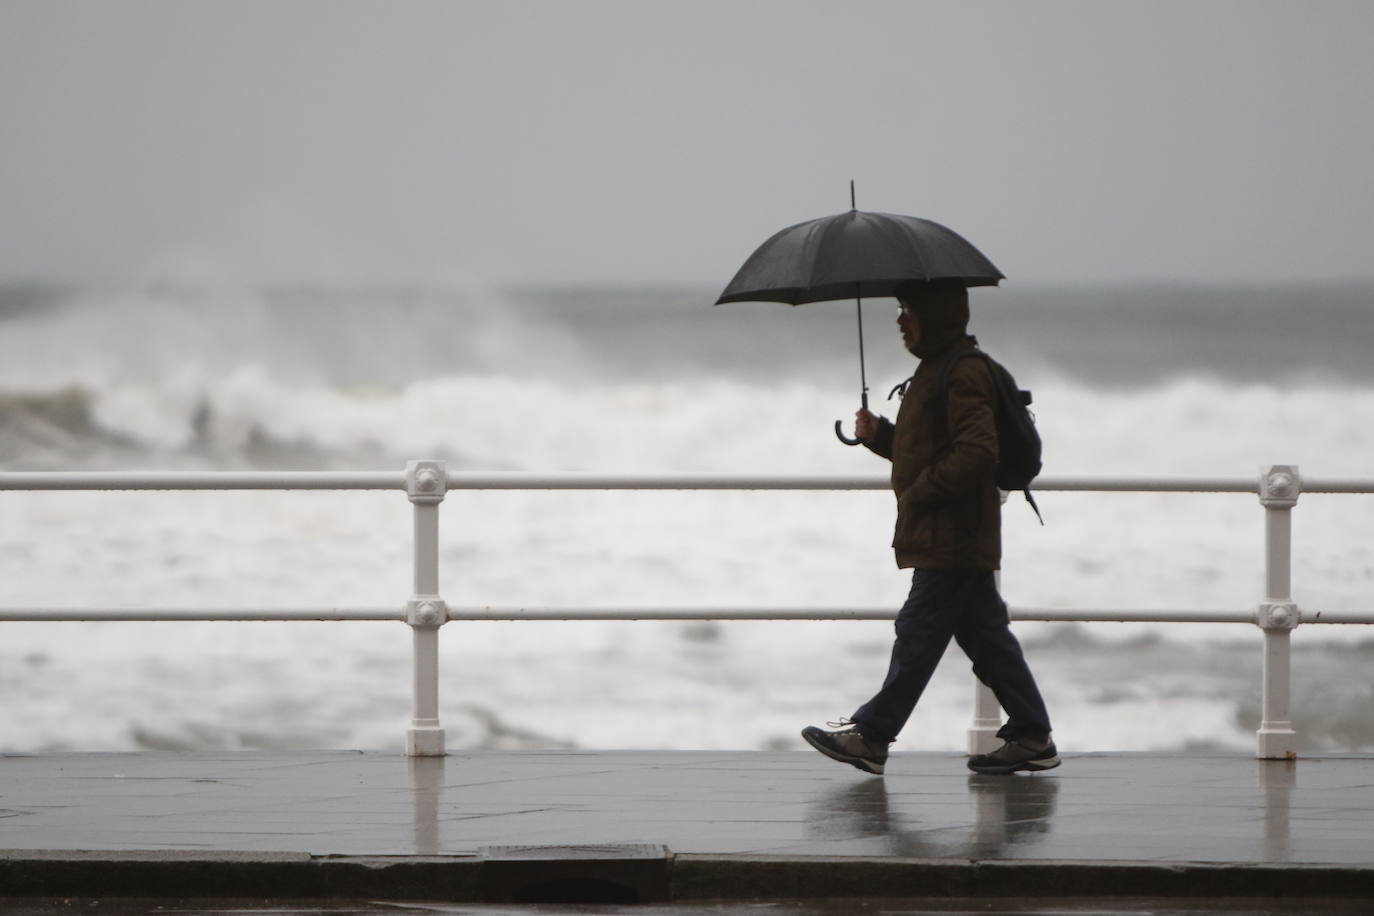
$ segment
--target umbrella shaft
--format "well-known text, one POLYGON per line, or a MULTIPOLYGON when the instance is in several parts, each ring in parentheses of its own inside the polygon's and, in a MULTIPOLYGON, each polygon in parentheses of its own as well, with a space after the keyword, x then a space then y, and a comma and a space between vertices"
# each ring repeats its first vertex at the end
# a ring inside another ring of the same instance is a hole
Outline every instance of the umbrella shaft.
POLYGON ((868 389, 866 377, 863 330, 862 300, 858 293, 856 283, 856 306, 858 329, 858 336, 861 378, 861 399, 863 409, 868 410, 868 389))

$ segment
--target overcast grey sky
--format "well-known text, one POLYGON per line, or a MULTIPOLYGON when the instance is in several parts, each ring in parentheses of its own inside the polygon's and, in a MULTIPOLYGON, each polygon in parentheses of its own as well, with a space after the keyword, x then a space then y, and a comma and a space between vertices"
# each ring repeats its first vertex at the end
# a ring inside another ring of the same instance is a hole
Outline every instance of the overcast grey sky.
POLYGON ((0 0, 0 279, 369 283, 664 282, 723 286, 754 246, 782 226, 848 209, 848 180, 857 180, 860 208, 919 215, 969 236, 1014 282, 1370 278, 1374 231, 1373 4, 1363 0, 1127 2, 808 2, 776 0, 476 0, 469 2, 251 0, 0 0))

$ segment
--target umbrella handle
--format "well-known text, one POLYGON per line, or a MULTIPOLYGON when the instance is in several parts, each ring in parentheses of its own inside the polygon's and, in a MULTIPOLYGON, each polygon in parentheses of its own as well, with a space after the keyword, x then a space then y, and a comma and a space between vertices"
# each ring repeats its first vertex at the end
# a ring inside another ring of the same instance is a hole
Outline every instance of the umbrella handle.
MULTIPOLYGON (((836 420, 834 426, 835 434, 840 441, 849 446, 856 446, 863 443, 862 438, 851 438, 845 435, 842 430, 842 421, 836 420)), ((867 411, 869 407, 868 396, 868 388, 865 380, 861 394, 861 404, 864 411, 867 411)), ((862 334, 860 332, 860 351, 862 355, 862 334)), ((862 356, 861 357, 861 374, 862 372, 862 356)), ((862 330, 862 324, 859 329, 862 330)))
POLYGON ((859 438, 851 438, 845 435, 842 430, 842 421, 836 420, 834 426, 835 434, 840 441, 849 446, 856 446, 862 444, 863 440, 859 438))

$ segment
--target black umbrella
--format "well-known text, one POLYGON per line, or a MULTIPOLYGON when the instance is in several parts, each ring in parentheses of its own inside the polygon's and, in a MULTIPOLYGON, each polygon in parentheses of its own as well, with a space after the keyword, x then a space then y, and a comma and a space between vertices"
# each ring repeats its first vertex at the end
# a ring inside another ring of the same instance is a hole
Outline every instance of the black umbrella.
MULTIPOLYGON (((900 285, 913 281, 953 280, 968 286, 996 285, 1005 276, 968 241, 943 225, 922 218, 855 210, 805 222, 781 230, 758 247, 723 291, 716 304, 744 301, 771 301, 796 305, 813 302, 855 298, 859 323, 859 348, 863 408, 868 407, 863 345, 862 298, 893 295, 900 285)), ((837 420, 835 431, 842 441, 855 446, 861 440, 845 437, 837 420)))

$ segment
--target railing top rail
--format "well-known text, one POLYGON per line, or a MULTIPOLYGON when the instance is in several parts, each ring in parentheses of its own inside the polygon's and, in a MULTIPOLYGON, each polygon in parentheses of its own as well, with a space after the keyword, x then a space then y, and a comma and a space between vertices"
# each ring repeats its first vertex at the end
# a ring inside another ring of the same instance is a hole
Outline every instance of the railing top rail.
MULTIPOLYGON (((1036 491, 1141 492, 1180 492, 1259 493, 1259 475, 1252 477, 1157 477, 1135 476, 1049 476, 1038 478, 1030 488, 1036 491)), ((1374 494, 1374 477, 1361 478, 1353 477, 1309 477, 1304 474, 1301 478, 1301 492, 1306 493, 1374 494)))
MULTIPOLYGON (((449 606, 444 617, 449 621, 735 620, 739 621, 782 620, 808 621, 835 620, 890 621, 895 613, 891 607, 762 607, 688 606, 582 607, 449 606)), ((95 621, 145 622, 172 621, 406 621, 406 608, 395 607, 227 608, 152 608, 0 607, 0 622, 56 622, 95 621)), ((1015 620, 1067 622, 1238 623, 1257 623, 1254 609, 1125 608, 1121 609, 1011 607, 1008 615, 1015 620)), ((1374 624, 1374 611, 1324 611, 1304 608, 1301 613, 1302 624, 1374 624)))
MULTIPOLYGON (((1258 477, 1191 477, 1141 476, 1047 476, 1036 479, 1031 488, 1036 491, 1131 492, 1175 492, 1258 493, 1259 487, 1258 477)), ((1369 483, 1374 490, 1374 478, 1369 483)))
POLYGON ((386 472, 314 471, 119 471, 71 472, 55 471, 21 472, 0 472, 0 490, 286 490, 290 489, 355 490, 406 489, 406 474, 402 471, 386 472))
POLYGON ((448 489, 495 490, 768 490, 885 490, 891 486, 888 475, 874 474, 847 475, 833 474, 779 474, 700 472, 658 473, 621 473, 617 474, 578 472, 449 472, 448 489))
MULTIPOLYGON (((0 490, 405 490, 406 474, 400 471, 0 471, 0 490)), ((447 490, 885 490, 891 485, 886 474, 775 474, 700 472, 656 473, 527 472, 521 471, 448 471, 447 490)), ((1035 491, 1259 493, 1259 477, 1123 476, 1048 476, 1038 479, 1032 487, 1035 491)), ((1374 478, 1304 478, 1300 481, 1303 493, 1374 493, 1374 478)))
POLYGON ((165 607, 161 608, 101 607, 0 607, 0 622, 213 622, 220 621, 243 622, 321 621, 406 621, 405 607, 348 608, 338 607, 299 608, 223 608, 165 607))

